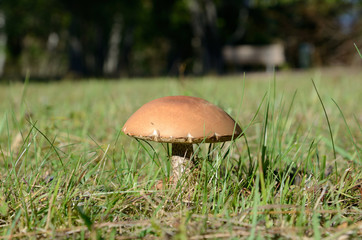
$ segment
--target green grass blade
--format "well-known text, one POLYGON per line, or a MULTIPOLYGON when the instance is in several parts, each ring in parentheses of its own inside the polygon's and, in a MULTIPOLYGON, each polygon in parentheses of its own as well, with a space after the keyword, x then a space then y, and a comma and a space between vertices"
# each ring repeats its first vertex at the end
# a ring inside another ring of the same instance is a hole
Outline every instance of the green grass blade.
POLYGON ((360 133, 362 133, 362 128, 358 120, 356 115, 354 113, 353 117, 354 115, 354 119, 355 121, 357 126, 358 126, 360 133))
POLYGON ((5 126, 5 124, 7 120, 7 114, 5 113, 1 122, 0 123, 0 134, 2 134, 2 132, 5 126))
POLYGON ((332 100, 337 107, 343 119, 348 132, 348 134, 355 149, 359 162, 360 165, 362 163, 361 160, 360 152, 356 143, 354 139, 349 126, 341 109, 337 103, 333 98, 332 100))
MULTIPOLYGON (((350 154, 345 150, 341 147, 340 147, 337 145, 335 145, 336 153, 337 151, 340 155, 349 160, 353 160, 353 156, 350 154)), ((321 139, 327 146, 332 148, 332 144, 330 140, 328 138, 322 137, 321 139)))
POLYGON ((65 171, 66 171, 65 169, 65 165, 64 165, 59 153, 57 149, 54 144, 55 140, 55 137, 53 141, 49 141, 51 140, 41 131, 36 127, 36 121, 33 125, 33 123, 29 121, 27 122, 42 135, 50 145, 52 149, 53 149, 57 156, 64 170, 65 171))
POLYGON ((355 43, 354 44, 354 45, 360 57, 362 58, 362 55, 359 49, 355 43))
POLYGON ((268 160, 266 154, 267 156, 267 142, 268 126, 269 106, 269 101, 266 107, 266 111, 264 121, 262 134, 261 139, 261 155, 258 159, 258 167, 259 171, 261 188, 263 199, 263 203, 266 204, 267 198, 267 196, 265 184, 265 175, 267 170, 268 160))
POLYGON ((28 87, 30 80, 30 75, 28 70, 26 73, 24 84, 24 85, 22 93, 20 102, 22 106, 25 102, 25 98, 28 87))
POLYGON ((334 142, 333 135, 330 123, 327 112, 326 111, 324 104, 318 91, 313 79, 312 78, 312 82, 315 90, 318 96, 320 102, 322 106, 326 119, 328 126, 329 131, 332 144, 333 150, 334 158, 336 158, 336 153, 335 146, 334 142))

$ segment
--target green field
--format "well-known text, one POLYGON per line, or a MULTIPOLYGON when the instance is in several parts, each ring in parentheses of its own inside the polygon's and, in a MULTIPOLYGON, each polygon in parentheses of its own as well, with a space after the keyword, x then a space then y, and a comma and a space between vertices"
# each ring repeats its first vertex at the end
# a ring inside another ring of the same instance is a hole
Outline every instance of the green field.
POLYGON ((115 239, 285 239, 336 239, 340 237, 358 238, 362 236, 362 71, 338 68, 295 72, 281 72, 274 75, 264 73, 222 77, 133 79, 116 81, 102 80, 65 81, 50 83, 12 83, 0 85, 0 239, 26 238, 115 239), (148 143, 130 138, 121 132, 121 128, 130 115, 145 103, 156 98, 170 95, 185 95, 201 97, 221 107, 233 117, 244 130, 245 135, 231 143, 194 146, 200 160, 192 176, 176 186, 166 184, 170 171, 166 144, 148 143), (162 190, 155 187, 161 180, 164 184, 162 190), (312 78, 319 93, 319 97, 313 85, 312 78))

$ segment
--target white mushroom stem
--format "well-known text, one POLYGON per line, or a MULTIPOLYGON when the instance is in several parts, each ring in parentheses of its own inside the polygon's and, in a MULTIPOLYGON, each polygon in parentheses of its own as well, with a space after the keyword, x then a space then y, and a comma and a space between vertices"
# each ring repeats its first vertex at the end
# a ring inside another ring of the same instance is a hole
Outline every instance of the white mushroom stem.
POLYGON ((171 159, 172 171, 172 180, 175 184, 184 174, 189 174, 190 170, 193 166, 194 164, 191 158, 193 155, 193 145, 188 143, 187 144, 183 143, 184 144, 178 143, 173 143, 172 146, 172 155, 171 159))

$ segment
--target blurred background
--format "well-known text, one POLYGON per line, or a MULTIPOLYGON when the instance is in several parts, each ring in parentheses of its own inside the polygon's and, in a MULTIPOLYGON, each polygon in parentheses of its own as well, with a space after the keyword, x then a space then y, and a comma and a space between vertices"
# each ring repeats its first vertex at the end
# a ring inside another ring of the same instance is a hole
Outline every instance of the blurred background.
POLYGON ((274 69, 288 69, 333 66, 360 66, 361 62, 354 44, 361 48, 362 38, 362 1, 356 0, 174 0, 108 0, 104 1, 68 0, 0 0, 0 79, 21 79, 28 74, 34 79, 49 80, 68 78, 97 77, 108 78, 158 76, 174 76, 231 73, 249 71, 270 71, 274 69))

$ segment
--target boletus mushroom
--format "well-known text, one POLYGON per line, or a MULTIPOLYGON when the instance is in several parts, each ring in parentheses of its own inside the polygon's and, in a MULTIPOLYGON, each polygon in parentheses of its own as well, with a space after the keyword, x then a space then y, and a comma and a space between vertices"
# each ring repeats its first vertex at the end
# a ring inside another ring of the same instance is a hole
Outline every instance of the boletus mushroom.
POLYGON ((220 108, 201 98, 186 96, 168 96, 153 100, 145 104, 132 115, 123 126, 123 132, 129 136, 145 140, 149 140, 157 142, 172 143, 172 155, 171 159, 172 171, 172 181, 177 182, 183 174, 187 173, 187 169, 190 169, 190 161, 193 156, 193 143, 211 143, 229 141, 238 137, 243 133, 238 124, 224 111, 220 108))

